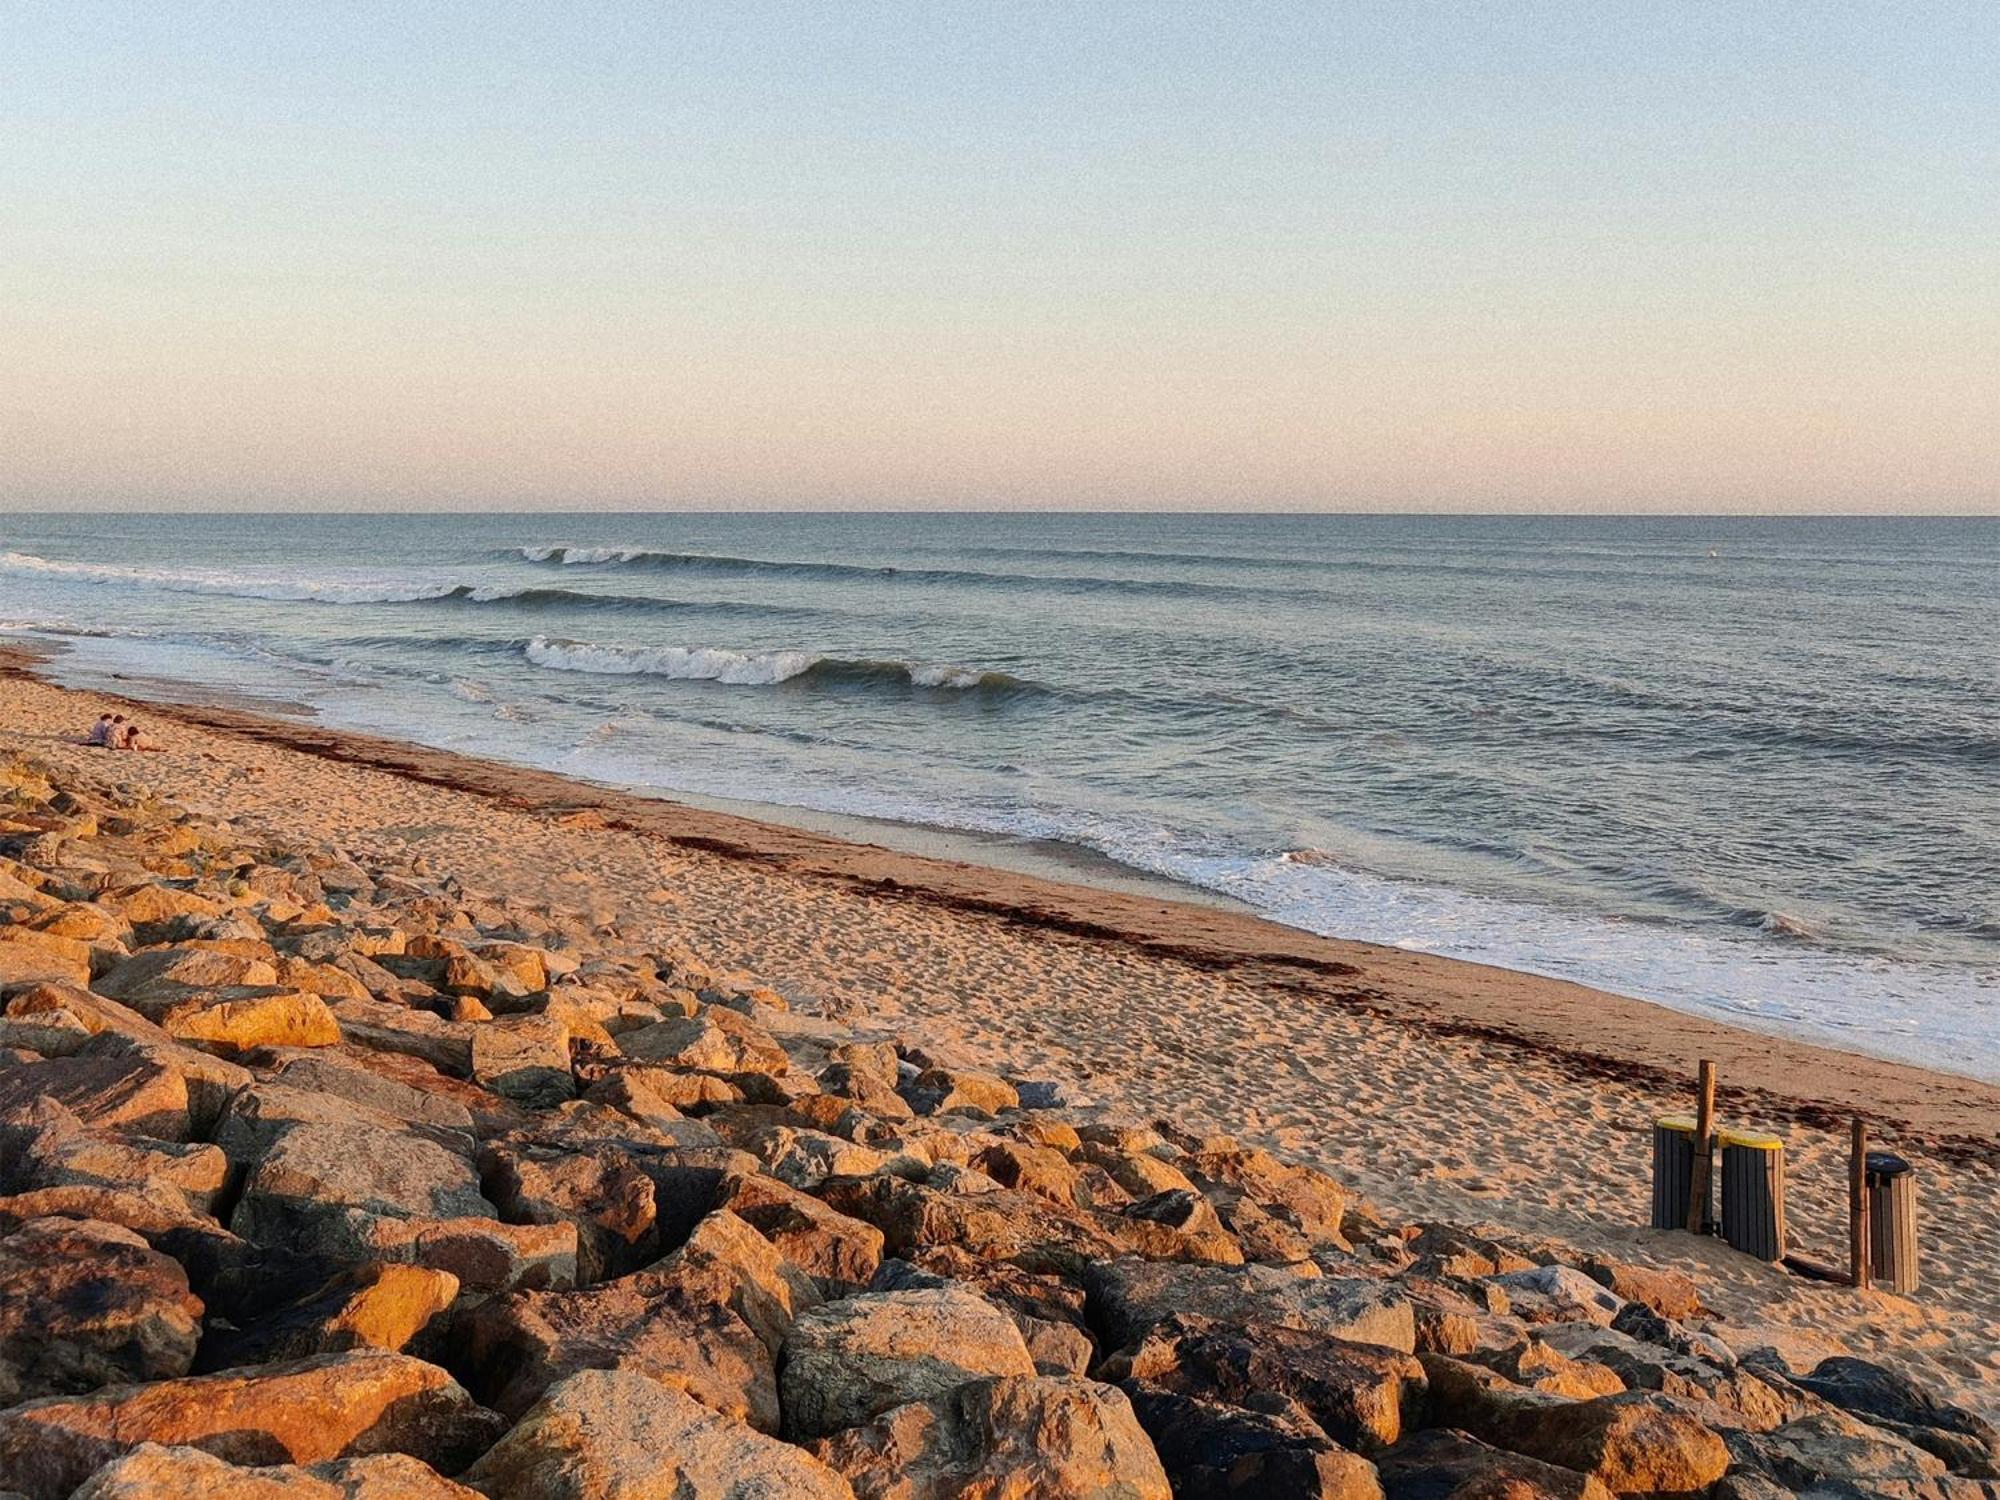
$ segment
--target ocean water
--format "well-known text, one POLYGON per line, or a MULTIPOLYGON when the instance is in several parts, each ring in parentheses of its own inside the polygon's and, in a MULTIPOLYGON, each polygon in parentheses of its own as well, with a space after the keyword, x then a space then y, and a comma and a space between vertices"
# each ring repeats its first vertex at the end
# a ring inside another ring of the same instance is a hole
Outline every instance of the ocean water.
POLYGON ((327 721, 625 785, 1065 844, 1239 900, 1287 924, 1586 981, 1695 1013, 2000 1079, 2000 521, 1150 516, 828 516, 126 517, 0 516, 0 628, 63 641, 58 675, 83 684, 137 672, 308 705, 327 721))

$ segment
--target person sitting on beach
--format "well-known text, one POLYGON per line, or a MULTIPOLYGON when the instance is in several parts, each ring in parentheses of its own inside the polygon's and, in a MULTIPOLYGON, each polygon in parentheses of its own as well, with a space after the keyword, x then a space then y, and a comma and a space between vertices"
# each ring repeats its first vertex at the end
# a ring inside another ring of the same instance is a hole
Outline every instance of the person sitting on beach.
POLYGON ((124 748, 135 751, 150 752, 161 752, 165 747, 145 733, 136 723, 131 723, 126 726, 124 748))
POLYGON ((114 715, 106 710, 88 732, 85 743, 92 746, 109 747, 114 720, 114 715))
POLYGON ((132 728, 121 713, 112 715, 105 742, 109 748, 118 749, 126 748, 132 728))

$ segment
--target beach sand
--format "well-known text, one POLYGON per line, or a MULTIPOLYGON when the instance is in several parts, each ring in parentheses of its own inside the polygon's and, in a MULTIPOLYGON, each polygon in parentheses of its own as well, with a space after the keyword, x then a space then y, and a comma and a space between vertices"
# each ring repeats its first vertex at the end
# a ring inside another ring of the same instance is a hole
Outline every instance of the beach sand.
POLYGON ((328 839, 362 856, 416 857, 474 890, 576 911, 761 974, 798 1009, 905 1036, 967 1062, 1066 1083, 1105 1111, 1232 1133, 1324 1167, 1399 1219, 1485 1220, 1699 1275, 1738 1349, 1771 1343, 1798 1364, 1839 1349, 1893 1360, 1971 1405, 2000 1416, 2000 1087, 1723 1026, 1582 986, 1377 946, 1321 939, 1214 905, 1174 900, 1144 887, 1110 890, 904 853, 247 710, 142 705, 167 753, 116 761, 75 741, 108 700, 37 681, 31 656, 0 651, 0 752, 26 752, 83 775, 140 782, 181 803, 289 838, 328 839), (1813 1282, 1686 1235, 1645 1230, 1652 1117, 1691 1109, 1695 1062, 1718 1061, 1723 1123, 1775 1129, 1787 1139, 1794 1249, 1844 1265, 1847 1118, 1864 1115, 1876 1143, 1907 1154, 1919 1171, 1925 1285, 1914 1299, 1813 1282))

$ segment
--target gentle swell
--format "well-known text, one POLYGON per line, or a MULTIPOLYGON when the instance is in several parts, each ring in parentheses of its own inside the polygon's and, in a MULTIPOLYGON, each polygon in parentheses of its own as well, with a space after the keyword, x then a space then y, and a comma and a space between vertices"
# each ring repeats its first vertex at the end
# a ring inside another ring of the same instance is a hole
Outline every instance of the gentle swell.
POLYGON ((844 658, 799 650, 749 652, 711 646, 645 648, 619 646, 538 636, 524 643, 523 654, 534 665, 553 670, 623 676, 648 676, 746 686, 767 686, 798 680, 888 685, 958 691, 1031 692, 1033 685, 1008 674, 951 664, 844 658))
POLYGON ((1237 597, 1299 592, 1216 583, 1130 578, 859 565, 827 562, 763 559, 715 554, 683 553, 635 548, 538 546, 519 548, 507 555, 535 563, 555 566, 624 567, 732 577, 781 577, 832 582, 874 580, 1006 589, 1036 588, 1069 593, 1112 593, 1171 596, 1206 595, 1237 597))
POLYGON ((218 595, 288 602, 357 603, 401 603, 442 599, 462 591, 468 595, 485 592, 450 580, 395 580, 360 578, 259 576, 214 570, 183 570, 110 566, 51 560, 19 552, 0 553, 0 572, 58 577, 80 583, 153 587, 173 592, 218 595))

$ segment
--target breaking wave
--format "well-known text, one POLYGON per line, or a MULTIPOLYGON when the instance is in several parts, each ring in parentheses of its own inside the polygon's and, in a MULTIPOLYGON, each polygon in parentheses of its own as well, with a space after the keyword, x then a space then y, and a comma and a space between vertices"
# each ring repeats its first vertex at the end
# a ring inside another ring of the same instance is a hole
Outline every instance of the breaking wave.
POLYGON ((875 683, 954 691, 1030 691, 1033 685, 1005 673, 951 664, 833 657, 803 650, 749 652, 711 646, 639 648, 537 636, 523 644, 523 655, 535 665, 554 670, 621 676, 650 676, 742 686, 767 686, 802 679, 819 682, 875 683))

